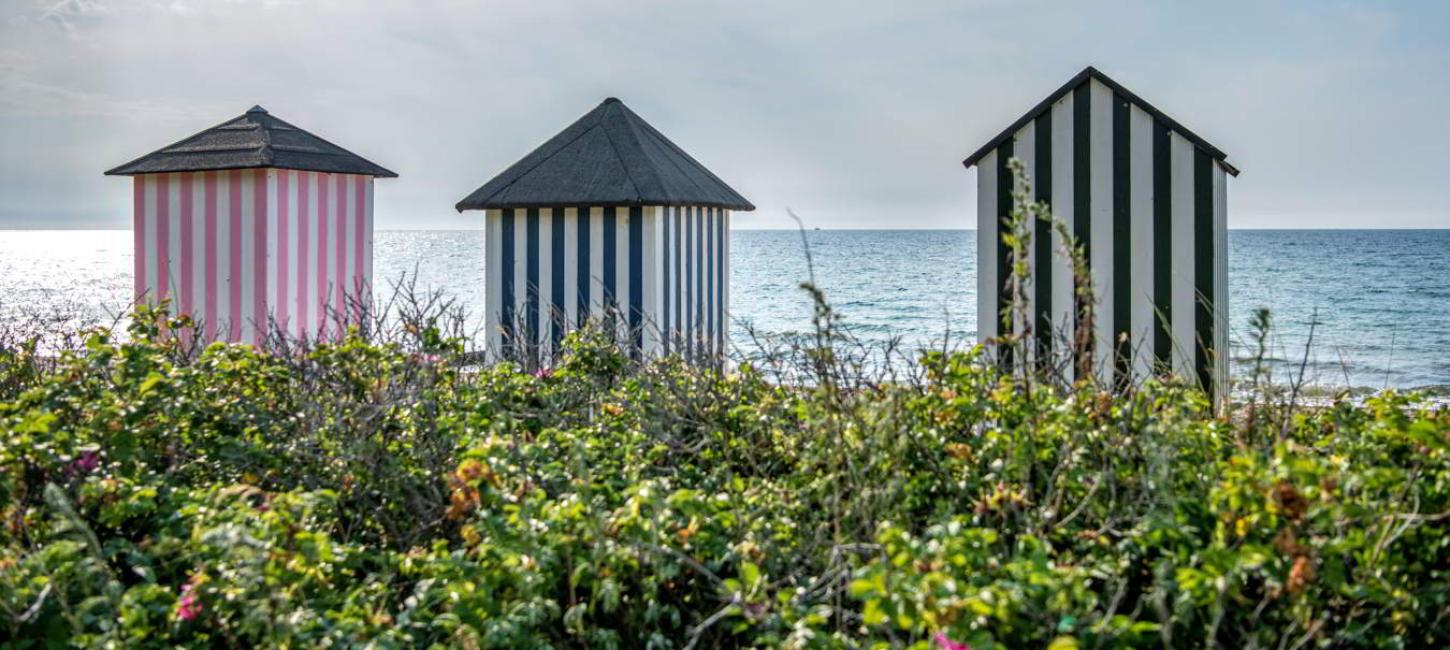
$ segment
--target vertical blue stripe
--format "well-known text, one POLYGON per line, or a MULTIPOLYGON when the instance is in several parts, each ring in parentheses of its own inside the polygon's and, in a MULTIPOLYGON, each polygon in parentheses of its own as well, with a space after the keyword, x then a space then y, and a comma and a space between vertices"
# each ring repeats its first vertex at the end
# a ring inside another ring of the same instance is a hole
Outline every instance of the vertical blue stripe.
POLYGON ((705 336, 705 292, 705 238, 699 235, 705 234, 705 211, 699 207, 693 207, 692 211, 695 215, 695 262, 699 267, 695 274, 695 340, 698 341, 705 336))
POLYGON ((643 349, 643 329, 642 325, 643 307, 643 208, 639 206, 631 206, 629 212, 628 236, 629 236, 629 313, 628 317, 631 334, 634 345, 633 353, 637 357, 643 349))
POLYGON ((713 341, 717 326, 715 309, 716 299, 715 274, 716 270, 715 265, 717 261, 714 248, 716 241, 715 224, 716 208, 708 208, 706 214, 707 231, 705 256, 707 273, 706 278, 707 287, 706 292, 707 305, 706 316, 706 341, 713 341))
POLYGON ((551 212, 551 242, 552 246, 551 295, 551 304, 549 313, 552 336, 552 341, 556 344, 562 340, 565 332, 566 305, 565 288, 566 257, 565 252, 566 222, 566 212, 564 208, 553 208, 551 212))
POLYGON ((531 347, 539 341, 539 305, 540 299, 538 286, 541 254, 539 247, 539 216, 537 208, 528 208, 526 215, 526 276, 525 317, 526 327, 525 338, 531 347))
POLYGON ((694 207, 686 207, 684 217, 685 239, 684 243, 685 253, 685 278, 686 282, 684 302, 681 308, 683 320, 682 327, 682 332, 688 350, 693 351, 694 340, 695 296, 695 278, 697 271, 695 264, 695 258, 691 253, 695 236, 694 219, 694 207))
POLYGON ((515 242, 515 229, 513 209, 504 209, 500 211, 501 225, 501 245, 502 253, 500 262, 501 278, 501 307, 499 317, 503 347, 507 350, 511 346, 513 337, 515 294, 514 288, 515 242))
POLYGON ((722 355, 725 351, 725 342, 729 327, 726 315, 728 300, 725 287, 729 265, 726 244, 729 234, 726 222, 726 210, 717 208, 717 221, 716 226, 718 235, 716 242, 718 272, 716 277, 717 287, 716 313, 717 317, 716 339, 717 348, 722 355))
POLYGON ((617 284, 617 249, 617 237, 616 232, 617 220, 615 208, 605 206, 603 218, 603 300, 606 312, 617 307, 615 304, 617 284))
POLYGON ((673 212, 674 207, 663 207, 660 214, 663 236, 661 243, 662 251, 662 267, 660 291, 662 310, 659 325, 662 349, 665 354, 670 354, 670 336, 671 310, 670 289, 672 282, 671 272, 670 217, 673 212))
MULTIPOLYGON (((675 267, 674 304, 674 314, 673 329, 675 334, 680 335, 683 331, 683 315, 685 304, 683 300, 683 294, 686 278, 683 263, 683 237, 684 233, 682 211, 679 207, 675 207, 673 216, 675 239, 673 247, 675 267)), ((682 335, 680 340, 685 340, 682 335)))
POLYGON ((574 225, 577 230, 577 259, 578 265, 576 269, 577 314, 578 326, 584 326, 588 321, 590 314, 591 290, 591 209, 587 206, 581 206, 576 209, 576 217, 574 225))

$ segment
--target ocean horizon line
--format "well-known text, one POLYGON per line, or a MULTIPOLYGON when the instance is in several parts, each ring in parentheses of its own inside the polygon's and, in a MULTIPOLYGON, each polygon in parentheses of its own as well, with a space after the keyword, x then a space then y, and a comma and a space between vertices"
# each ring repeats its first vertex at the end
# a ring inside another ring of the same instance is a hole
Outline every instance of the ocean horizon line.
MULTIPOLYGON (((1277 228, 1229 227, 1228 231, 1253 232, 1435 232, 1450 231, 1450 227, 1442 228, 1403 228, 1383 227, 1339 228, 1331 227, 1309 228, 1277 228)), ((808 227, 806 231, 840 232, 977 232, 977 228, 867 228, 845 227, 808 227)), ((133 229, 109 227, 76 227, 72 228, 0 228, 0 233, 43 232, 133 232, 133 229)), ((461 227, 457 228, 437 227, 408 228, 403 227, 377 227, 374 232, 484 232, 483 227, 461 227)), ((729 228, 730 232, 795 232, 800 228, 781 227, 777 228, 729 228)))

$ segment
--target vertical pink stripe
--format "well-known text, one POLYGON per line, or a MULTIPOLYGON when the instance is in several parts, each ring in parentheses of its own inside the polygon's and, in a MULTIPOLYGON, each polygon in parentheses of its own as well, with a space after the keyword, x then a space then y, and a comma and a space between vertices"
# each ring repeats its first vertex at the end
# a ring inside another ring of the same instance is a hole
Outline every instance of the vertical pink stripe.
POLYGON ((217 230, 218 194, 217 188, 218 182, 217 171, 204 172, 205 244, 205 280, 204 297, 205 311, 204 315, 206 338, 214 341, 216 337, 218 282, 218 251, 217 230))
MULTIPOLYGON (((346 251, 347 247, 346 232, 347 209, 346 198, 347 176, 342 174, 334 175, 337 184, 335 196, 335 209, 334 216, 336 231, 334 247, 334 260, 336 287, 333 300, 336 313, 341 317, 345 317, 346 297, 350 288, 346 274, 346 251)), ((339 336, 343 331, 338 331, 339 336)))
POLYGON ((309 225, 312 220, 312 208, 310 192, 309 172, 299 172, 298 177, 298 213, 297 217, 298 247, 297 321, 299 333, 306 335, 311 333, 310 309, 307 286, 311 279, 308 274, 311 245, 309 237, 309 225))
POLYGON ((170 207, 169 196, 170 174, 157 174, 156 185, 156 231, 154 236, 157 252, 155 263, 157 268, 157 281, 159 285, 156 289, 158 301, 164 300, 170 297, 170 270, 169 265, 170 207))
POLYGON ((290 177, 292 172, 285 170, 277 170, 278 246, 278 276, 275 281, 277 302, 275 308, 279 325, 284 332, 290 332, 288 324, 291 310, 289 304, 290 252, 289 238, 290 234, 290 212, 288 199, 290 191, 290 177))
POLYGON ((229 176, 230 185, 229 192, 230 205, 229 224, 229 252, 230 264, 227 296, 229 304, 229 342, 240 341, 242 322, 242 253, 241 249, 242 231, 242 172, 232 172, 229 176))
POLYGON ((134 258, 133 262, 134 282, 134 299, 139 303, 145 295, 146 287, 146 239, 147 235, 145 225, 145 176, 138 175, 133 177, 133 213, 134 217, 133 232, 133 238, 134 258))
MULTIPOLYGON (((365 217, 366 208, 365 201, 365 183, 369 181, 366 177, 358 176, 354 178, 354 213, 352 217, 355 224, 355 236, 353 240, 354 252, 354 264, 353 283, 356 290, 359 308, 367 304, 369 283, 364 266, 364 243, 367 235, 365 217)), ((360 321, 363 315, 360 311, 357 316, 360 321)))
POLYGON ((317 325, 317 333, 319 337, 325 335, 326 315, 325 307, 328 303, 328 295, 327 269, 328 257, 327 238, 329 227, 326 208, 328 204, 329 190, 329 175, 318 173, 318 185, 319 193, 316 218, 318 225, 318 241, 316 246, 317 256, 317 276, 315 280, 317 288, 317 298, 315 302, 317 309, 316 319, 317 325))
POLYGON ((258 169, 253 171, 253 232, 254 238, 252 266, 253 282, 252 318, 254 322, 253 339, 254 345, 263 343, 271 323, 266 298, 267 277, 269 269, 268 258, 268 229, 269 207, 267 201, 267 169, 258 169))
POLYGON ((185 173, 180 176, 180 239, 181 243, 180 258, 181 269, 179 307, 181 313, 192 314, 194 306, 194 288, 193 284, 194 268, 194 216, 193 194, 195 173, 185 173))

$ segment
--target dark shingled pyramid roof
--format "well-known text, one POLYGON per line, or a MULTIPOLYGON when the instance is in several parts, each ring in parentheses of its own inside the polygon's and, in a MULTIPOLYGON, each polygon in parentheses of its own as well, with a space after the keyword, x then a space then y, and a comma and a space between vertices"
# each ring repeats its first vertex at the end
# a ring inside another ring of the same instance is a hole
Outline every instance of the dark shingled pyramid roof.
POLYGON ((975 165, 980 159, 1017 133, 1025 125, 1047 111, 1068 93, 1090 80, 1095 79, 1129 102, 1151 115, 1194 144, 1220 163, 1228 174, 1237 177, 1240 171, 1226 160, 1227 154, 1211 144, 1094 67, 1088 66, 992 139, 963 161, 963 165, 969 168, 975 165))
POLYGON ((255 106, 242 115, 108 171, 106 175, 131 175, 153 173, 273 167, 297 170, 336 173, 363 174, 379 177, 397 177, 395 173, 271 115, 260 106, 255 106))
POLYGON ((609 206, 648 205, 684 205, 714 207, 748 211, 755 209, 752 204, 615 98, 610 98, 458 203, 457 210, 519 208, 570 205, 609 206))

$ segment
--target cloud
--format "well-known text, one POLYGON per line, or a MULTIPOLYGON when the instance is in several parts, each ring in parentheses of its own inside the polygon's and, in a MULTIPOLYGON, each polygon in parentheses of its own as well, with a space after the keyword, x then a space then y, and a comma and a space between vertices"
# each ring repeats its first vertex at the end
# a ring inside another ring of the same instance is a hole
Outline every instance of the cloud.
POLYGON ((117 182, 99 171, 239 113, 255 103, 402 173, 378 189, 378 221, 385 227, 473 226, 449 209, 453 202, 611 94, 619 97, 762 208, 740 221, 747 226, 788 226, 783 208, 791 206, 823 227, 971 227, 973 191, 960 159, 1088 62, 1098 65, 1226 150, 1246 171, 1231 189, 1234 226, 1303 223, 1298 214, 1321 212, 1335 226, 1359 223, 1352 213, 1375 210, 1391 213, 1378 223, 1430 224, 1450 194, 1435 172, 1446 167, 1450 130, 1435 114, 1450 93, 1437 79, 1450 49, 1433 31, 1447 11, 1432 4, 1260 3, 1166 4, 1134 0, 1063 4, 1032 1, 873 3, 502 1, 480 5, 459 0, 288 2, 277 0, 107 2, 70 0, 0 8, 0 137, 46 144, 45 169, 35 169, 35 152, 7 146, 0 154, 0 192, 19 199, 0 209, 0 228, 22 206, 43 206, 80 224, 116 223, 117 182))

